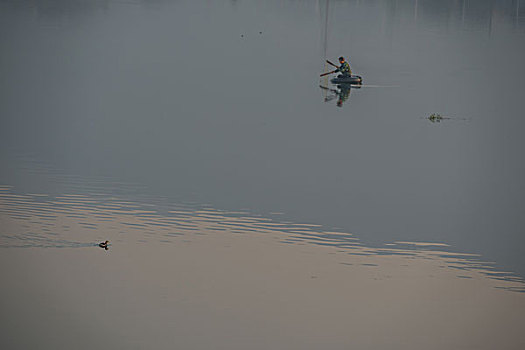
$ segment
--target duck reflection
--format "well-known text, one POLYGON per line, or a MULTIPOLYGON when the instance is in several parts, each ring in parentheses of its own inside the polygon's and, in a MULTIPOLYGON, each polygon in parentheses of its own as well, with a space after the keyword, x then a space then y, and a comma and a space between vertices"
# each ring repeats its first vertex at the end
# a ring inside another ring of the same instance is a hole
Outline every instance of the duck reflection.
POLYGON ((345 102, 349 99, 351 92, 351 88, 361 88, 357 85, 347 84, 338 84, 335 89, 320 85, 320 88, 328 92, 324 99, 325 102, 328 102, 337 99, 336 105, 341 108, 345 102))

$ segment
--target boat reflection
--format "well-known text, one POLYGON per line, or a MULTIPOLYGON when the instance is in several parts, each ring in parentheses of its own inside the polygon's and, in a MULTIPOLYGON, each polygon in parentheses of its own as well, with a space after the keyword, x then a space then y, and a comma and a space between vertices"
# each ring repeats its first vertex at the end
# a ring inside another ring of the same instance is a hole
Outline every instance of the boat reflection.
POLYGON ((359 85, 347 84, 338 84, 335 89, 326 86, 320 85, 321 89, 327 92, 324 98, 324 102, 329 102, 333 100, 337 100, 336 105, 341 108, 345 102, 349 99, 352 89, 359 89, 360 87, 359 85))

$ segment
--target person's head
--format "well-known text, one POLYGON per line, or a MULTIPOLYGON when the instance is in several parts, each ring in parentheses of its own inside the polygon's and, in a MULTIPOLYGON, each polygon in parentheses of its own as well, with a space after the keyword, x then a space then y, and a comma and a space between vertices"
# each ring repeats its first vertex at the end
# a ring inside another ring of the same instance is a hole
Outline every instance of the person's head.
POLYGON ((339 57, 339 62, 342 63, 345 61, 344 57, 340 56, 342 57, 339 57))

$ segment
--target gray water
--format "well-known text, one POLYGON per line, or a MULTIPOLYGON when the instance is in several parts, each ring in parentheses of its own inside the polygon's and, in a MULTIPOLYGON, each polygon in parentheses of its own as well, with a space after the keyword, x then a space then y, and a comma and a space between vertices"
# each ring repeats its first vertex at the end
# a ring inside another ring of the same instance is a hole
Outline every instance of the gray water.
POLYGON ((522 98, 525 94, 525 27, 522 13, 515 1, 344 1, 330 3, 326 27, 326 3, 313 1, 144 1, 140 2, 96 1, 3 1, 1 15, 1 174, 5 183, 30 188, 34 181, 23 182, 14 165, 26 154, 68 174, 110 177, 143 185, 152 193, 180 200, 208 203, 227 210, 248 209, 257 213, 280 212, 295 220, 340 227, 374 243, 401 239, 446 242, 462 251, 480 253, 517 272, 525 274, 523 246, 525 175, 522 98), (318 77, 323 67, 325 44, 328 59, 335 61, 340 54, 349 57, 354 73, 362 75, 369 88, 353 89, 343 108, 337 108, 335 100, 325 103, 318 77), (436 124, 424 119, 434 112, 453 118, 436 124))
MULTIPOLYGON (((242 213, 287 223, 315 224, 327 231, 350 233, 371 249, 398 242, 429 242, 444 246, 448 252, 472 254, 502 270, 525 276, 525 204, 524 109, 525 83, 525 4, 519 0, 395 1, 232 1, 122 1, 82 0, 1 1, 0 6, 0 185, 8 187, 10 196, 41 194, 52 199, 67 194, 90 196, 102 194, 122 200, 152 203, 167 208, 179 205, 242 213), (339 55, 348 57, 354 73, 363 76, 364 86, 351 89, 347 100, 338 106, 340 90, 318 75, 330 69, 325 60, 336 62, 339 55), (445 118, 438 122, 427 119, 434 112, 445 118)), ((26 247, 27 232, 13 224, 10 232, 3 228, 4 247, 26 247)), ((81 242, 105 240, 104 233, 93 229, 81 242)), ((7 202, 6 214, 20 215, 17 202, 7 202)), ((39 240, 55 238, 38 231, 39 240)), ((60 231, 60 241, 68 240, 68 233, 60 231)))

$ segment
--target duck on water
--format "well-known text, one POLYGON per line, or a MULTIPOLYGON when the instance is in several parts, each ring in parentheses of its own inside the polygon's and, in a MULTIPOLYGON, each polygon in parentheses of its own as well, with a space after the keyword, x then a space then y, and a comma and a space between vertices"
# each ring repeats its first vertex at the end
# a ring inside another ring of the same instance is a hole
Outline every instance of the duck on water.
POLYGON ((106 250, 110 249, 108 247, 109 241, 107 240, 104 242, 102 242, 98 244, 98 246, 105 249, 106 250))

